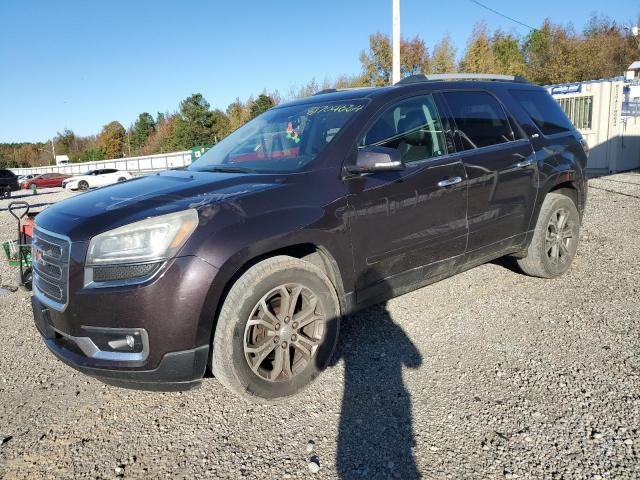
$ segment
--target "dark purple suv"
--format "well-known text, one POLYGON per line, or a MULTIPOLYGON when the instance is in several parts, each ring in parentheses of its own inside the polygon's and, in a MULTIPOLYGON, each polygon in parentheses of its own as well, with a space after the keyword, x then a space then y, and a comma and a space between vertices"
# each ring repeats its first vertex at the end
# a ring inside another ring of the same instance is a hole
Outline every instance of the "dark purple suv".
POLYGON ((295 394, 317 376, 332 356, 342 317, 356 309, 397 296, 504 255, 514 255, 525 273, 550 279, 566 272, 575 254, 586 197, 585 169, 587 157, 583 139, 547 92, 516 77, 485 76, 410 77, 391 87, 324 92, 271 109, 224 139, 186 170, 164 172, 86 193, 53 205, 38 216, 33 242, 33 308, 36 324, 50 350, 66 364, 111 384, 146 389, 187 389, 200 383, 208 367, 225 387, 248 399, 274 400, 295 394))

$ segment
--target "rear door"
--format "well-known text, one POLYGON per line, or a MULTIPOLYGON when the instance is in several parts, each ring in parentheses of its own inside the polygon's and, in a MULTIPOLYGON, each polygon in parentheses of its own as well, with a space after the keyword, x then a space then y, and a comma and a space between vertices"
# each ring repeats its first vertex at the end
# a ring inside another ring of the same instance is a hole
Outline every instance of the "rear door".
POLYGON ((461 262, 465 249, 467 232, 466 215, 467 204, 464 168, 458 154, 450 153, 446 143, 443 126, 432 95, 421 95, 394 102, 372 121, 358 142, 358 149, 373 145, 399 149, 405 164, 404 171, 380 172, 346 178, 349 195, 349 227, 352 239, 356 285, 356 302, 360 304, 383 300, 439 278, 450 275, 461 262))
POLYGON ((515 249, 524 242, 537 192, 538 169, 533 148, 515 122, 510 118, 497 98, 486 90, 444 92, 442 96, 449 107, 455 126, 456 146, 461 153, 467 177, 469 235, 466 260, 480 262, 515 249))

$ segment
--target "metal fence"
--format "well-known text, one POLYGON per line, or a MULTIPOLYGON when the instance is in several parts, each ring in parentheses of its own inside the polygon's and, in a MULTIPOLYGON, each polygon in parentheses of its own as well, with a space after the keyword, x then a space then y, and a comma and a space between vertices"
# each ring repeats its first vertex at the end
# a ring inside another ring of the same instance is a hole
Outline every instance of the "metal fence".
POLYGON ((50 173, 58 173, 76 175, 90 170, 111 168, 115 169, 128 171, 134 174, 144 174, 155 171, 159 171, 182 167, 190 165, 191 161, 191 151, 182 151, 163 154, 96 161, 80 163, 76 163, 28 168, 10 168, 16 175, 20 175, 50 173))

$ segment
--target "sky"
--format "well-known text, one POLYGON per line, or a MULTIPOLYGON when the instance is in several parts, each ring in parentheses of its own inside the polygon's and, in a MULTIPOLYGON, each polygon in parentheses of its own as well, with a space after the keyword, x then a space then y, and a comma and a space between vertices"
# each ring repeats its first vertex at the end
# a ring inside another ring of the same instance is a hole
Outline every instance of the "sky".
MULTIPOLYGON (((368 47, 368 36, 377 31, 390 34, 392 0, 316 0, 312 1, 248 0, 222 1, 208 0, 118 0, 100 1, 38 0, 0 0, 0 142, 44 141, 67 127, 80 135, 98 134, 104 124, 116 119, 128 128, 141 112, 175 111, 181 100, 193 93, 201 92, 214 108, 224 109, 237 97, 244 100, 263 91, 277 90, 285 97, 293 87, 304 85, 314 77, 318 82, 345 74, 356 74, 360 71, 359 52, 368 47)), ((446 33, 450 34, 461 55, 475 23, 483 19, 491 30, 498 27, 525 36, 528 29, 486 10, 469 0, 401 0, 401 30, 404 37, 421 36, 430 48, 446 33)), ((593 12, 602 13, 619 22, 627 24, 639 16, 640 1, 603 0, 539 0, 535 1, 483 0, 484 4, 526 24, 537 26, 548 16, 556 23, 572 23, 580 30, 593 12)))

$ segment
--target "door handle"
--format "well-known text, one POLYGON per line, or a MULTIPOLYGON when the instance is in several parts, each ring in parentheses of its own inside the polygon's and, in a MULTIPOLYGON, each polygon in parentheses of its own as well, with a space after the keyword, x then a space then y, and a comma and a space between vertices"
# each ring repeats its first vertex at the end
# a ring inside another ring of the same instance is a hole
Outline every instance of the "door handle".
POLYGON ((536 159, 535 158, 531 158, 517 163, 516 164, 515 166, 519 168, 524 168, 533 165, 536 161, 536 159))
POLYGON ((453 177, 439 181, 437 184, 440 187, 445 187, 457 184, 462 182, 462 178, 458 176, 454 177, 453 177))

